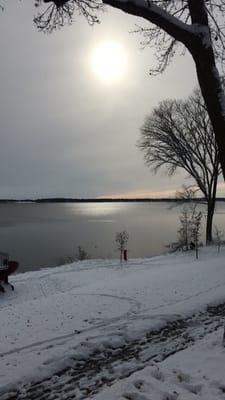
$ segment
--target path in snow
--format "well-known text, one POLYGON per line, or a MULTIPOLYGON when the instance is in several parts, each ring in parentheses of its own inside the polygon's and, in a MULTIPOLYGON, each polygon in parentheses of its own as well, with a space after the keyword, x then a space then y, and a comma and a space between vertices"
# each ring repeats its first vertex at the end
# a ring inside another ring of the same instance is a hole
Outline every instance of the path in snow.
MULTIPOLYGON (((149 365, 154 364, 163 360, 169 356, 189 346, 206 335, 220 328, 225 323, 225 304, 208 308, 205 312, 197 313, 186 319, 179 319, 172 322, 168 322, 164 327, 159 330, 151 331, 144 336, 141 340, 133 340, 122 346, 113 346, 101 351, 101 348, 97 349, 87 358, 77 360, 71 355, 71 366, 60 370, 51 377, 40 382, 23 385, 18 389, 9 392, 1 393, 1 400, 55 400, 59 399, 74 400, 79 400, 87 398, 92 395, 97 393, 106 386, 111 386, 116 380, 125 378, 149 365)), ((83 347, 91 345, 88 343, 83 343, 83 347)))

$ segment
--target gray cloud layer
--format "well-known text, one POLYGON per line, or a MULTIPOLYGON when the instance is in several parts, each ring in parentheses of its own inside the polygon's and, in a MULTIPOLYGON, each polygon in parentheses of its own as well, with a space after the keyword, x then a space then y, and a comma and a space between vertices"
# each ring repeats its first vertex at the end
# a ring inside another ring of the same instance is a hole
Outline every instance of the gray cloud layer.
POLYGON ((73 25, 51 35, 47 35, 37 32, 32 22, 34 7, 23 2, 7 4, 6 9, 0 16, 1 20, 0 51, 1 56, 0 69, 1 90, 0 111, 1 128, 0 133, 0 197, 15 197, 19 198, 45 196, 58 196, 91 197, 146 190, 153 191, 168 190, 180 185, 183 180, 183 175, 179 174, 171 180, 162 174, 155 177, 143 164, 142 156, 136 146, 140 128, 146 114, 161 100, 168 97, 177 97, 188 96, 195 84, 195 74, 192 62, 188 56, 178 58, 163 76, 149 77, 148 70, 153 60, 151 49, 140 50, 140 37, 130 33, 135 27, 135 22, 141 24, 140 20, 110 9, 102 16, 102 24, 91 28, 82 17, 77 16, 73 25), (106 85, 96 79, 91 69, 90 56, 93 47, 107 39, 119 41, 126 50, 128 59, 128 67, 123 81, 112 85, 106 85))

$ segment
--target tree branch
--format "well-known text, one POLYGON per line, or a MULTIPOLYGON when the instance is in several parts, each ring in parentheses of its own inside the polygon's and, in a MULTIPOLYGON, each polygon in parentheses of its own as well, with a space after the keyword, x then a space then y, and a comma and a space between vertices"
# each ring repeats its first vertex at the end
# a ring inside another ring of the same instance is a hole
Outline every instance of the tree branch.
POLYGON ((167 32, 171 36, 177 40, 185 44, 189 41, 190 37, 193 37, 193 32, 190 25, 183 22, 165 10, 155 4, 151 1, 139 0, 126 1, 122 0, 103 0, 103 3, 106 4, 130 14, 141 17, 147 20, 167 32))

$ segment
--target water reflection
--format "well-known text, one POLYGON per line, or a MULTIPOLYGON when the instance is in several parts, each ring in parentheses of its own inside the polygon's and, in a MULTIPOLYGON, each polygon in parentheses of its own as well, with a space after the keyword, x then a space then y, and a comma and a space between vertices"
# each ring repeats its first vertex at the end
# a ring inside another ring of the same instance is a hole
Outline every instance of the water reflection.
POLYGON ((71 210, 76 214, 78 213, 84 216, 95 217, 110 216, 112 215, 120 212, 123 204, 121 203, 109 203, 105 202, 107 203, 86 203, 74 204, 70 204, 71 210))

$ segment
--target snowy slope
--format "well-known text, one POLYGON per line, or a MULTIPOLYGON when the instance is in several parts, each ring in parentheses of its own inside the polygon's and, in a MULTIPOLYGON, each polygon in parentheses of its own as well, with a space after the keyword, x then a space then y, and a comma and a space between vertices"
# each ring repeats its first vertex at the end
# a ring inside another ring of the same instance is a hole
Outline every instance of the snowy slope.
MULTIPOLYGON (((146 332, 163 326, 166 322, 190 315, 197 311, 205 309, 207 305, 225 302, 225 250, 218 254, 215 248, 201 250, 200 259, 196 261, 193 254, 176 254, 148 259, 132 260, 121 267, 118 261, 96 260, 82 262, 60 267, 16 275, 10 279, 15 286, 14 293, 7 287, 7 293, 1 294, 0 301, 1 338, 0 345, 0 390, 34 378, 39 379, 50 374, 69 362, 69 357, 84 358, 95 348, 120 345, 133 339, 142 337, 146 332)), ((166 397, 146 397, 140 393, 135 397, 130 396, 121 398, 138 400, 151 399, 166 399, 166 397)), ((168 367, 165 360, 162 369, 168 368, 168 383, 173 377, 173 361, 168 367)), ((96 397, 96 399, 111 399, 108 393, 106 397, 96 397)), ((191 399, 193 397, 182 397, 182 400, 191 399)), ((114 391, 120 396, 120 388, 114 391)), ((222 334, 215 338, 218 342, 222 334)), ((167 397, 172 400, 177 397, 167 397)))

